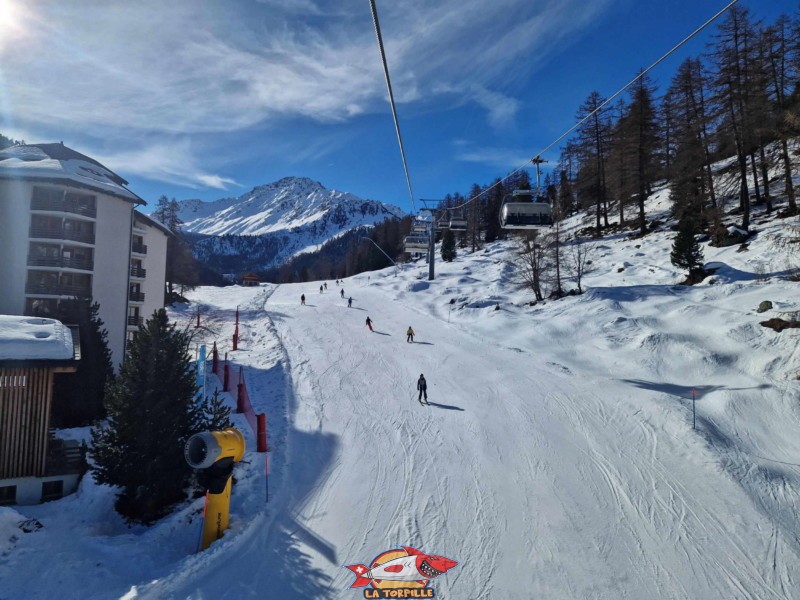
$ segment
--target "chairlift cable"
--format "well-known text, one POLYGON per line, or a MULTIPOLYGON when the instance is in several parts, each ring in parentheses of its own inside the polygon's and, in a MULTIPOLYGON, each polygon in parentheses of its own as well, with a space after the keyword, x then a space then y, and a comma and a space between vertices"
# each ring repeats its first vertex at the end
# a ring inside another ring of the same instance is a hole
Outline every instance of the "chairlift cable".
POLYGON ((468 205, 525 168, 529 163, 533 163, 537 160, 546 152, 576 129, 646 74, 662 62, 733 6, 739 0, 733 0, 725 6, 653 63, 602 103, 594 110, 567 130, 533 157, 516 169, 471 199, 460 205, 452 207, 452 209, 461 208, 468 205))
POLYGON ((380 28, 375 0, 369 0, 373 19, 374 27, 381 56, 382 63, 389 96, 389 100, 397 137, 400 149, 402 160, 413 212, 416 212, 414 197, 407 162, 400 130, 389 72, 380 28))

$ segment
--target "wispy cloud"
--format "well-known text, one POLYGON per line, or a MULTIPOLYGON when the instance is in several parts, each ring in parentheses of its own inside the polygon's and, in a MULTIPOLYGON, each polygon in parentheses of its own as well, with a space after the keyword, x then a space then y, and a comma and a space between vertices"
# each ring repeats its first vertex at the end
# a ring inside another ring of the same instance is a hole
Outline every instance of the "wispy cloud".
MULTIPOLYGON (((17 15, 12 43, 0 44, 0 95, 7 121, 26 131, 85 131, 97 138, 139 139, 237 132, 300 118, 317 123, 345 123, 357 116, 384 110, 386 93, 369 10, 363 0, 342 0, 334 5, 323 0, 260 0, 253 2, 174 0, 142 0, 126 3, 97 0, 7 0, 27 8, 17 15)), ((403 104, 424 100, 428 105, 473 102, 485 110, 489 123, 500 128, 513 124, 521 101, 508 92, 508 82, 527 77, 575 32, 588 26, 613 0, 439 0, 398 0, 380 3, 382 29, 397 99, 403 104)), ((230 179, 205 172, 191 145, 182 148, 178 158, 170 152, 171 144, 129 153, 125 169, 174 183, 220 187, 234 183, 230 179), (153 162, 157 155, 166 163, 153 162)))
POLYGON ((197 165, 195 154, 189 142, 184 140, 173 143, 158 142, 150 144, 140 149, 115 153, 105 153, 101 150, 93 151, 91 155, 113 170, 130 175, 134 175, 196 189, 207 187, 218 189, 227 189, 232 186, 240 186, 237 182, 230 178, 208 172, 197 165))
POLYGON ((464 140, 457 140, 452 142, 455 159, 460 161, 481 164, 507 171, 516 169, 528 162, 531 157, 526 155, 524 151, 519 149, 496 147, 478 146, 471 142, 464 140))

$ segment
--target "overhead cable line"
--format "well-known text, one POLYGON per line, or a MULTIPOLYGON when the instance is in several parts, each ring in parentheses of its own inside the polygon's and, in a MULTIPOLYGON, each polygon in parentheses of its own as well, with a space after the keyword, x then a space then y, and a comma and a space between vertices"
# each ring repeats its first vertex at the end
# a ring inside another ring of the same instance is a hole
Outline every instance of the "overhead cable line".
POLYGON ((526 168, 529 163, 534 163, 546 152, 576 129, 646 74, 662 62, 709 25, 735 4, 739 1, 733 0, 682 40, 656 61, 612 95, 582 119, 567 130, 533 157, 524 163, 518 168, 493 184, 488 188, 464 203, 447 209, 450 210, 462 208, 479 198, 514 175, 526 168))
POLYGON ((413 212, 416 212, 414 197, 409 172, 397 115, 391 82, 378 18, 375 0, 369 0, 373 19, 374 26, 382 61, 389 97, 390 104, 403 165, 413 212))

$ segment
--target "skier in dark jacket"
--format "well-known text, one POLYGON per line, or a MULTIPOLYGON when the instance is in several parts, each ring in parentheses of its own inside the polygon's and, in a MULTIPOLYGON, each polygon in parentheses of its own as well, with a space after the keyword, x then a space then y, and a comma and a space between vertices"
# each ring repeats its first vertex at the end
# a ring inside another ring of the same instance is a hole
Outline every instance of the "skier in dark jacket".
POLYGON ((425 379, 423 374, 421 374, 417 382, 417 388, 419 391, 419 396, 418 400, 422 405, 423 401, 422 400, 424 395, 425 404, 429 404, 427 397, 427 383, 425 379))
POLYGON ((372 330, 373 332, 372 321, 368 315, 366 319, 366 324, 371 332, 372 330))
POLYGON ((348 300, 348 308, 352 307, 352 297, 349 297, 348 300))
POLYGON ((305 296, 303 293, 301 296, 301 305, 305 305, 305 296))
POLYGON ((344 298, 345 294, 343 288, 342 288, 340 292, 341 298, 344 298))

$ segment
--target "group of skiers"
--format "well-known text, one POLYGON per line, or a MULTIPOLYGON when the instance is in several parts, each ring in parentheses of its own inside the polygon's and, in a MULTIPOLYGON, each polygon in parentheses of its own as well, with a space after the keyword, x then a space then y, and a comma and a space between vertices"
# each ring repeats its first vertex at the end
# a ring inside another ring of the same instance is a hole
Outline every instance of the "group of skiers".
MULTIPOLYGON (((419 393, 418 400, 421 404, 429 404, 427 397, 427 383, 424 377, 424 374, 421 374, 417 382, 417 389, 419 393)), ((409 326, 406 333, 408 343, 413 343, 415 333, 412 327, 409 326)), ((366 318, 366 325, 372 333, 373 330, 373 322, 368 315, 366 318)), ((320 286, 320 293, 327 289, 327 282, 320 286)), ((301 305, 305 305, 305 294, 301 294, 301 305)), ((352 307, 352 297, 348 297, 348 308, 352 307)), ((343 299, 345 295, 343 287, 340 291, 340 297, 343 299)), ((339 284, 339 280, 336 280, 337 287, 339 284)))

